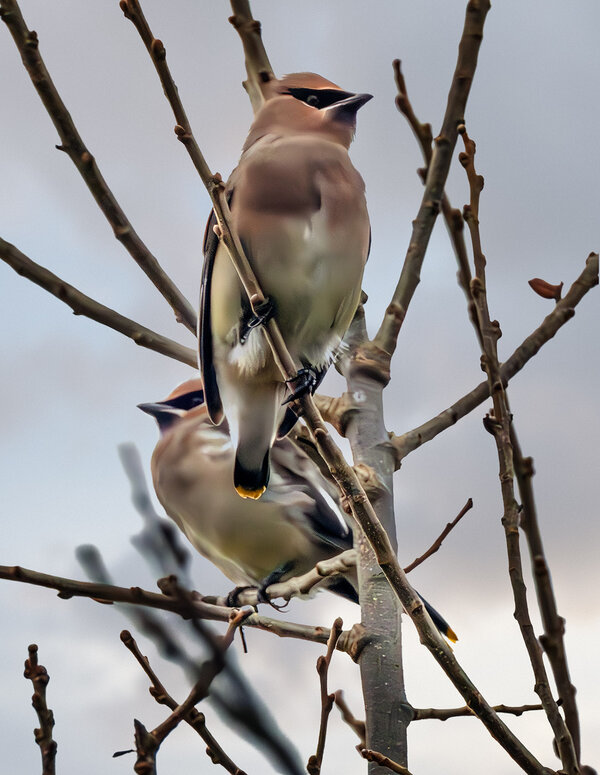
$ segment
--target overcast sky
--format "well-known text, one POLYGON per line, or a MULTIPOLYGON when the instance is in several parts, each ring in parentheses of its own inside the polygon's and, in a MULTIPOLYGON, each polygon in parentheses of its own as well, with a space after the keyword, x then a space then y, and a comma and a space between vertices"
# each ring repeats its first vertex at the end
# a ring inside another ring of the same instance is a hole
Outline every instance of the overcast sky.
MULTIPOLYGON (((148 469, 157 429, 135 404, 162 398, 191 371, 83 318, 2 264, 0 268, 3 432, 1 562, 82 578, 73 550, 84 542, 97 545, 119 584, 152 587, 153 578, 128 541, 140 526, 115 449, 123 440, 136 442, 148 469)), ((570 286, 598 245, 599 5, 591 0, 566 5, 556 0, 503 0, 491 9, 465 119, 477 145, 476 169, 485 176, 480 213, 491 313, 501 324, 500 356, 505 359, 553 308, 526 285, 533 276, 570 286)), ((415 171, 422 161, 410 130, 394 106, 393 58, 401 57, 415 112, 439 131, 464 16, 464 2, 453 0, 252 3, 276 74, 312 69, 348 89, 375 95, 360 113, 352 157, 366 182, 374 243, 365 277, 368 325, 375 332, 395 284, 423 190, 415 171)), ((141 40, 114 3, 21 1, 26 22, 39 33, 41 53, 85 141, 136 230, 192 302, 197 299, 208 199, 183 148, 173 137, 173 120, 141 40)), ((583 762, 600 763, 598 508, 598 295, 595 290, 580 305, 575 316, 510 385, 509 396, 524 453, 535 457, 537 503, 560 612, 567 620, 566 643, 582 721, 583 762)), ((410 578, 451 623, 460 638, 454 653, 491 703, 534 703, 533 680, 512 612, 494 442, 481 425, 485 405, 406 460, 395 481, 401 561, 406 564, 426 548, 471 495, 476 505, 435 556, 410 578)), ((118 639, 125 620, 118 611, 84 600, 60 601, 50 590, 0 583, 3 763, 7 771, 41 771, 32 731, 37 724, 21 669, 30 642, 36 642, 51 677, 47 698, 55 713, 59 773, 127 773, 133 758, 109 759, 113 751, 131 747, 134 716, 151 728, 165 716, 146 691, 147 680, 118 639)), ((6 28, 0 30, 2 117, 0 124, 0 236, 83 291, 146 325, 193 347, 193 337, 174 322, 169 308, 117 241, 69 159, 53 148, 59 139, 30 82, 6 28)), ((392 383, 386 392, 387 428, 402 433, 442 410, 482 380, 477 345, 455 277, 455 261, 442 223, 437 224, 395 357, 392 383)), ((143 5, 155 35, 161 38, 198 140, 212 168, 227 175, 235 164, 251 119, 251 107, 240 85, 244 75, 242 47, 228 22, 229 3, 145 0, 143 5)), ((250 655, 238 654, 247 674, 307 760, 317 741, 319 697, 314 663, 322 649, 249 632, 250 655)), ((519 771, 476 720, 416 722, 409 730, 409 764, 415 775, 474 772, 502 775, 519 771)), ((405 619, 407 692, 415 707, 463 705, 405 619)), ((190 729, 180 729, 160 752, 160 772, 212 771, 202 744, 190 729)), ((327 626, 339 612, 348 628, 358 617, 358 609, 325 594, 290 606, 288 618, 327 626)), ((363 772, 352 735, 334 714, 322 772, 363 772)), ((546 766, 556 767, 548 726, 540 713, 507 722, 546 766)), ((273 772, 259 753, 230 734, 209 707, 206 720, 234 759, 248 774, 273 772)), ((331 688, 343 688, 360 716, 358 669, 340 654, 332 666, 331 688)), ((174 696, 182 700, 187 689, 178 669, 159 660, 151 642, 139 639, 174 696)), ((203 561, 195 565, 195 585, 204 593, 225 593, 231 584, 203 561)), ((469 197, 463 170, 455 163, 447 189, 453 205, 461 207, 469 197)), ((325 384, 325 392, 341 389, 339 378, 325 384)))

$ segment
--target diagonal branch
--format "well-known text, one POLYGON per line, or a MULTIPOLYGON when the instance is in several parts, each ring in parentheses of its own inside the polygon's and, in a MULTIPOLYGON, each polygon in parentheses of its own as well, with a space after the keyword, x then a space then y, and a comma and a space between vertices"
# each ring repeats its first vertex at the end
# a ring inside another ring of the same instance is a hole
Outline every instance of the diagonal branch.
POLYGON ((422 201, 416 218, 413 222, 413 229, 399 280, 374 342, 391 357, 396 347, 397 338, 409 305, 420 279, 420 272, 431 233, 441 205, 445 185, 458 135, 458 127, 464 120, 466 105, 477 63, 485 19, 490 7, 489 0, 470 0, 467 6, 464 28, 459 47, 457 63, 449 93, 447 106, 440 133, 434 140, 434 148, 428 170, 422 201))
MULTIPOLYGON (((564 297, 536 330, 532 332, 500 367, 500 374, 503 384, 507 384, 526 364, 558 331, 567 322, 574 316, 574 309, 588 291, 599 284, 599 258, 597 253, 590 253, 587 259, 585 268, 564 297)), ((402 460, 410 453, 453 425, 490 397, 489 384, 486 380, 445 410, 425 423, 399 436, 392 434, 391 439, 396 455, 396 467, 399 468, 402 460)))
POLYGON ((248 0, 230 0, 233 13, 229 20, 239 34, 244 49, 246 72, 249 79, 242 83, 249 96, 255 114, 266 99, 266 85, 275 77, 269 60, 262 42, 260 22, 253 18, 248 0))
POLYGON ((44 289, 71 307, 75 315, 83 315, 132 339, 136 344, 194 367, 198 364, 195 351, 157 333, 126 317, 86 295, 42 266, 33 261, 11 244, 0 238, 0 258, 18 273, 44 289))
POLYGON ((164 297, 175 313, 177 320, 185 325, 192 333, 196 332, 196 314, 191 306, 135 231, 100 172, 95 160, 83 141, 47 70, 39 51, 37 34, 27 28, 18 4, 17 0, 0 0, 0 16, 7 26, 21 55, 23 63, 60 137, 61 143, 58 149, 66 152, 77 168, 97 203, 114 231, 115 235, 164 297))
POLYGON ((473 507, 473 502, 471 498, 469 498, 465 505, 452 522, 448 523, 442 532, 428 550, 422 555, 416 559, 410 564, 404 568, 404 572, 408 574, 432 555, 439 550, 444 540, 451 531, 468 511, 473 507))
MULTIPOLYGON (((206 727, 204 714, 192 708, 183 719, 197 732, 207 745, 207 753, 214 764, 220 764, 232 775, 246 775, 229 757, 206 727)), ((135 640, 128 631, 121 631, 121 639, 124 644, 133 655, 151 681, 150 693, 157 703, 165 705, 174 711, 179 705, 168 692, 150 665, 148 658, 142 655, 135 640)))

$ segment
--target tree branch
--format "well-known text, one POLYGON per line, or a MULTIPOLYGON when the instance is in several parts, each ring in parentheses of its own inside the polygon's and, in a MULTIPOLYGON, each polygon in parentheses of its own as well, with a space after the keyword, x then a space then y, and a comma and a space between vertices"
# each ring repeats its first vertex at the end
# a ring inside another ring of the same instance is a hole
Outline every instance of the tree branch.
POLYGON ((317 670, 320 681, 321 703, 321 713, 319 733, 316 753, 309 757, 306 769, 310 775, 320 775, 325 745, 328 719, 333 707, 335 696, 328 693, 327 684, 328 671, 332 656, 342 631, 343 624, 342 619, 338 617, 334 622, 327 645, 326 655, 318 657, 317 664, 317 670))
POLYGON ((11 244, 0 238, 0 258, 22 276, 41 287, 69 306, 75 315, 83 315, 124 335, 133 340, 136 344, 197 368, 197 356, 195 351, 157 333, 126 317, 86 295, 47 269, 36 263, 11 244))
POLYGON ((487 374, 490 393, 493 401, 493 413, 485 416, 484 425, 495 439, 499 463, 499 474, 504 510, 502 521, 505 531, 509 573, 515 604, 514 616, 518 623, 535 677, 535 690, 541 701, 555 738, 559 755, 564 769, 570 775, 577 775, 579 768, 573 741, 551 692, 540 645, 537 639, 530 619, 525 584, 523 576, 519 537, 519 510, 514 491, 514 468, 510 432, 512 419, 502 378, 497 353, 497 342, 501 334, 499 323, 491 320, 488 305, 486 287, 486 260, 482 250, 479 223, 479 199, 484 183, 483 177, 476 173, 474 162, 475 144, 469 137, 463 124, 459 129, 464 141, 465 151, 458 156, 467 174, 470 192, 470 204, 464 207, 464 216, 470 231, 475 269, 475 275, 471 284, 481 337, 482 365, 487 374))
MULTIPOLYGON (((458 265, 457 280, 467 299, 469 315, 473 324, 477 326, 474 304, 470 288, 471 273, 464 236, 464 223, 460 210, 452 207, 447 195, 444 190, 441 201, 441 210, 458 265)), ((401 61, 397 58, 393 63, 394 74, 398 93, 396 99, 396 107, 405 117, 415 136, 420 147, 426 167, 417 171, 425 184, 427 174, 432 158, 432 136, 431 123, 421 123, 416 116, 411 102, 408 96, 405 79, 401 67, 401 61)))
POLYGON ((571 734, 578 762, 580 758, 580 731, 579 718, 575 696, 577 691, 571 682, 564 641, 565 621, 558 613, 550 572, 546 559, 538 521, 532 483, 534 471, 532 458, 523 457, 514 426, 511 424, 510 435, 515 469, 521 501, 520 526, 525 534, 532 564, 533 577, 544 630, 544 634, 539 639, 548 657, 564 712, 566 724, 571 734))
MULTIPOLYGON (((505 386, 526 364, 558 331, 564 324, 574 316, 574 309, 588 291, 599 284, 599 259, 597 253, 590 253, 583 271, 573 284, 564 298, 559 301, 556 306, 535 331, 531 333, 513 353, 500 367, 500 376, 505 386)), ((490 397, 489 385, 487 379, 446 409, 425 423, 401 435, 390 434, 396 457, 396 468, 400 467, 401 461, 410 453, 453 425, 490 397)))
POLYGON ((395 773, 399 773, 401 775, 411 775, 410 771, 404 766, 392 760, 388 757, 377 751, 370 749, 362 749, 360 752, 363 758, 370 762, 375 762, 381 766, 386 768, 395 773))
POLYGON ((39 51, 37 34, 27 28, 18 4, 17 0, 0 0, 0 16, 7 26, 21 55, 23 63, 61 139, 61 145, 57 148, 66 152, 75 165, 119 240, 167 301, 175 313, 176 318, 195 334, 197 323, 196 315, 192 307, 163 269, 136 232, 121 208, 100 172, 94 158, 85 145, 47 70, 39 51))
POLYGON ((53 737, 54 718, 52 710, 47 707, 46 696, 46 688, 49 678, 46 668, 38 663, 38 647, 35 643, 28 647, 29 656, 25 663, 24 677, 32 681, 34 692, 32 699, 32 704, 37 714, 40 726, 34 730, 35 740, 40 749, 42 760, 42 775, 55 775, 55 761, 57 749, 57 744, 53 737))
POLYGON ((271 65, 262 42, 260 22, 253 18, 248 0, 230 0, 233 13, 229 20, 239 34, 245 54, 245 63, 248 80, 242 83, 249 96, 255 114, 267 98, 267 84, 275 78, 271 65))
POLYGON ((447 524, 443 531, 428 550, 422 555, 404 568, 404 572, 408 574, 426 560, 426 559, 439 550, 444 540, 451 531, 468 511, 473 507, 473 502, 470 497, 467 502, 453 521, 447 524))
MULTIPOLYGON (((197 732, 207 745, 207 753, 213 764, 220 764, 232 775, 246 775, 243 771, 232 761, 206 727, 204 714, 193 708, 185 715, 184 720, 197 732)), ((124 629, 121 633, 121 640, 138 662, 150 680, 151 684, 150 693, 157 703, 165 705, 173 710, 180 706, 167 691, 150 665, 148 658, 142 655, 135 640, 128 631, 124 629)))
MULTIPOLYGON (((213 604, 209 601, 218 599, 195 594, 193 601, 183 601, 177 598, 144 590, 138 587, 125 588, 107 584, 81 581, 42 573, 18 566, 0 566, 0 578, 58 590, 60 598, 85 597, 100 603, 123 603, 143 606, 174 612, 186 620, 195 617, 213 621, 229 622, 231 608, 213 604)), ((253 627, 270 632, 280 637, 287 637, 324 644, 328 641, 330 631, 328 627, 304 625, 274 619, 256 614, 251 614, 244 622, 244 626, 253 627)), ((338 642, 338 650, 352 652, 354 635, 349 631, 343 633, 338 642)))
POLYGON ((340 712, 343 721, 350 726, 359 738, 359 743, 356 750, 360 750, 366 747, 366 727, 365 722, 356 718, 351 711, 344 698, 342 690, 337 690, 334 694, 334 700, 340 712))
MULTIPOLYGON (((414 720, 436 720, 445 721, 451 718, 464 717, 472 717, 473 713, 467 705, 462 707, 445 709, 433 708, 414 708, 414 720)), ((543 710, 542 704, 532 704, 517 706, 509 706, 501 704, 494 706, 495 712, 509 714, 516 716, 520 716, 526 712, 543 710)))
POLYGON ((464 120, 466 105, 477 63, 485 19, 490 7, 489 0, 470 0, 467 6, 464 28, 459 47, 457 63, 449 93, 447 106, 440 133, 434 140, 434 148, 428 169, 422 201, 416 218, 413 222, 413 230, 399 280, 374 342, 391 357, 396 347, 397 338, 409 305, 420 279, 420 272, 431 233, 441 205, 445 185, 458 135, 458 127, 464 120))

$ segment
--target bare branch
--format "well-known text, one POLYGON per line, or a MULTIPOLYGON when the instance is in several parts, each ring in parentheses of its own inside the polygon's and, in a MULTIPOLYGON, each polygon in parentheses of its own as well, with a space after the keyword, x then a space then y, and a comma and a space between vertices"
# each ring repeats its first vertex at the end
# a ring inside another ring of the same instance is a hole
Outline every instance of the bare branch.
POLYGON ((314 397, 315 404, 321 415, 324 421, 333 426, 338 433, 342 436, 346 436, 346 426, 349 418, 352 413, 358 411, 358 407, 348 392, 344 392, 340 397, 332 397, 320 394, 316 394, 314 397))
MULTIPOLYGON (((193 707, 187 714, 184 719, 200 736, 207 745, 207 753, 213 763, 222 765, 231 775, 246 775, 229 757, 206 727, 205 716, 193 707)), ((152 685, 149 690, 156 702, 167 706, 172 710, 176 709, 179 705, 167 691, 150 665, 148 658, 142 655, 135 640, 128 631, 121 631, 121 639, 124 644, 133 655, 148 677, 152 685)))
MULTIPOLYGON (((452 718, 461 717, 474 717, 471 709, 467 706, 445 709, 433 708, 414 708, 414 721, 434 719, 444 721, 452 718)), ((494 706, 495 712, 509 714, 516 716, 520 716, 526 712, 543 710, 542 704, 529 704, 518 706, 508 706, 504 704, 494 706)))
POLYGON ((249 96, 255 114, 268 97, 266 85, 275 77, 263 44, 261 34, 261 23, 253 18, 248 0, 230 0, 233 13, 229 20, 237 31, 241 39, 245 55, 245 63, 248 80, 243 85, 249 96))
POLYGON ((494 436, 499 462, 499 474, 504 510, 502 521, 505 531, 509 572, 515 604, 514 616, 518 623, 535 677, 535 690, 541 701, 556 741, 558 751, 564 770, 571 775, 577 775, 579 768, 573 741, 551 692, 540 645, 537 639, 530 619, 525 584, 523 576, 518 527, 519 521, 519 510, 514 491, 514 466, 510 432, 512 419, 498 361, 497 342, 501 334, 499 323, 490 319, 486 289, 486 260, 482 250, 479 223, 479 199, 484 183, 483 177, 476 172, 474 163, 475 143, 468 135, 463 124, 459 129, 464 141, 465 151, 458 156, 467 174, 470 192, 470 205, 465 205, 464 216, 470 230, 475 269, 475 275, 471 284, 477 314, 482 354, 482 366, 486 371, 493 404, 493 413, 485 417, 484 426, 494 436))
POLYGON ((404 568, 404 572, 408 574, 433 554, 438 551, 446 537, 462 518, 473 506, 473 502, 470 497, 467 502, 453 521, 448 523, 440 535, 432 545, 425 553, 415 560, 409 565, 404 568))
POLYGON ((0 238, 0 258, 18 273, 44 289, 68 305, 76 315, 83 315, 132 339, 136 344, 194 367, 197 367, 197 356, 195 351, 157 333, 126 317, 86 295, 28 257, 11 244, 0 238))
POLYGON ((410 771, 402 765, 392 760, 388 757, 377 751, 369 749, 362 749, 360 752, 364 759, 370 762, 375 762, 381 766, 385 767, 392 772, 402 775, 411 775, 410 771))
POLYGON ((409 305, 420 279, 420 272, 431 233, 439 211, 457 137, 458 125, 464 121, 466 105, 477 63, 478 54, 482 38, 485 19, 490 7, 489 0, 470 0, 467 6, 464 28, 460 43, 456 67, 449 93, 447 106, 440 133, 434 141, 435 145, 429 166, 422 201, 416 218, 413 222, 413 230, 399 280, 374 342, 391 357, 396 347, 397 338, 409 305))
POLYGON ((343 721, 349 725, 357 735, 360 741, 356 748, 360 750, 366 747, 366 729, 365 722, 357 719, 350 710, 344 698, 342 690, 339 690, 334 693, 334 701, 340 711, 343 721))
POLYGON ((25 663, 24 677, 32 681, 34 692, 32 698, 32 704, 37 714, 40 726, 34 730, 35 740, 40 749, 42 760, 42 775, 55 775, 55 763, 57 744, 53 737, 54 718, 52 710, 47 707, 46 696, 46 689, 49 679, 46 668, 38 663, 38 647, 35 643, 28 647, 29 656, 25 663))
POLYGON ((321 713, 319 733, 316 753, 309 757, 306 769, 310 775, 320 775, 326 738, 328 718, 333 707, 335 696, 327 691, 327 678, 330 662, 338 640, 341 634, 343 625, 342 619, 338 617, 334 622, 327 645, 326 655, 318 657, 317 664, 317 671, 319 675, 321 695, 321 713))
MULTIPOLYGON (((598 253, 590 253, 587 259, 585 268, 566 294, 536 330, 532 332, 500 367, 500 376, 505 386, 526 364, 557 332, 564 324, 574 316, 574 309, 588 291, 598 285, 599 269, 598 253)), ((448 428, 485 401, 490 395, 489 384, 486 380, 439 414, 425 423, 399 436, 391 433, 391 441, 394 447, 396 456, 396 467, 399 468, 404 457, 448 428)))
MULTIPOLYGON (((464 223, 460 210, 453 208, 445 191, 441 200, 441 210, 454 251, 458 266, 457 280, 467 299, 470 319, 476 327, 476 318, 470 286, 471 274, 464 236, 464 223)), ((397 58, 393 63, 394 74, 398 93, 396 99, 396 105, 398 109, 406 118, 418 142, 426 167, 417 171, 425 183, 432 156, 432 145, 433 141, 431 123, 421 123, 416 116, 411 102, 408 96, 405 79, 401 67, 401 61, 397 58)))
POLYGON ((21 55, 23 63, 61 139, 61 146, 56 146, 71 158, 113 230, 117 239, 121 242, 173 309, 177 320, 195 334, 197 324, 196 315, 190 304, 160 266, 158 262, 133 228, 101 174, 92 155, 85 145, 47 70, 39 51, 37 34, 27 28, 18 4, 17 0, 0 0, 0 16, 7 26, 21 55))
MULTIPOLYGON (((150 592, 137 587, 127 588, 107 584, 81 581, 42 573, 17 566, 0 566, 0 578, 57 590, 61 599, 69 599, 73 597, 86 597, 103 604, 116 602, 144 606, 173 612, 186 619, 195 617, 213 621, 229 622, 231 608, 213 604, 209 601, 219 598, 203 597, 195 593, 193 601, 184 601, 162 594, 150 592)), ((287 637, 324 644, 328 641, 330 631, 328 627, 304 625, 274 619, 256 614, 251 614, 244 622, 244 626, 255 627, 272 633, 280 637, 287 637)), ((351 651, 353 637, 350 632, 344 632, 338 642, 338 651, 351 651)))
POLYGON ((578 761, 580 757, 580 731, 579 718, 575 696, 577 691, 571 682, 564 641, 565 621, 558 613, 550 572, 546 559, 538 521, 532 483, 534 472, 533 459, 523 457, 514 426, 510 425, 510 438, 513 452, 514 464, 522 506, 520 525, 525 534, 532 564, 534 582, 544 630, 544 634, 540 638, 541 644, 548 656, 563 709, 566 723, 572 737, 578 761))
MULTIPOLYGON (((352 548, 330 558, 319 562, 313 569, 302 575, 291 578, 285 581, 272 584, 265 590, 249 587, 241 589, 236 595, 236 604, 240 606, 255 606, 266 599, 270 600, 283 599, 288 602, 292 597, 307 595, 326 578, 336 575, 344 574, 356 566, 356 553, 352 548)), ((214 605, 227 606, 227 596, 214 598, 214 605)))

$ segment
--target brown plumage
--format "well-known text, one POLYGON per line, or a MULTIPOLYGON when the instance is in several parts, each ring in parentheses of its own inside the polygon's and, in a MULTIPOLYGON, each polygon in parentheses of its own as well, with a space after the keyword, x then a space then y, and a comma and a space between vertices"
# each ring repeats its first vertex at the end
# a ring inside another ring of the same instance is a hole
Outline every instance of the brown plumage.
MULTIPOLYGON (((347 150, 354 134, 357 111, 371 96, 351 94, 316 74, 300 73, 272 82, 273 95, 258 112, 244 146, 242 156, 227 185, 234 224, 264 293, 268 296, 288 348, 299 370, 311 370, 314 382, 321 378, 332 360, 359 303, 362 275, 370 244, 370 229, 362 179, 350 161, 347 150)), ((251 328, 252 315, 247 298, 227 253, 214 236, 210 223, 206 238, 201 306, 200 357, 210 416, 216 424, 226 415, 236 444, 235 486, 242 496, 256 498, 263 493, 269 477, 269 450, 286 416, 285 400, 287 389, 260 326, 251 328)))

